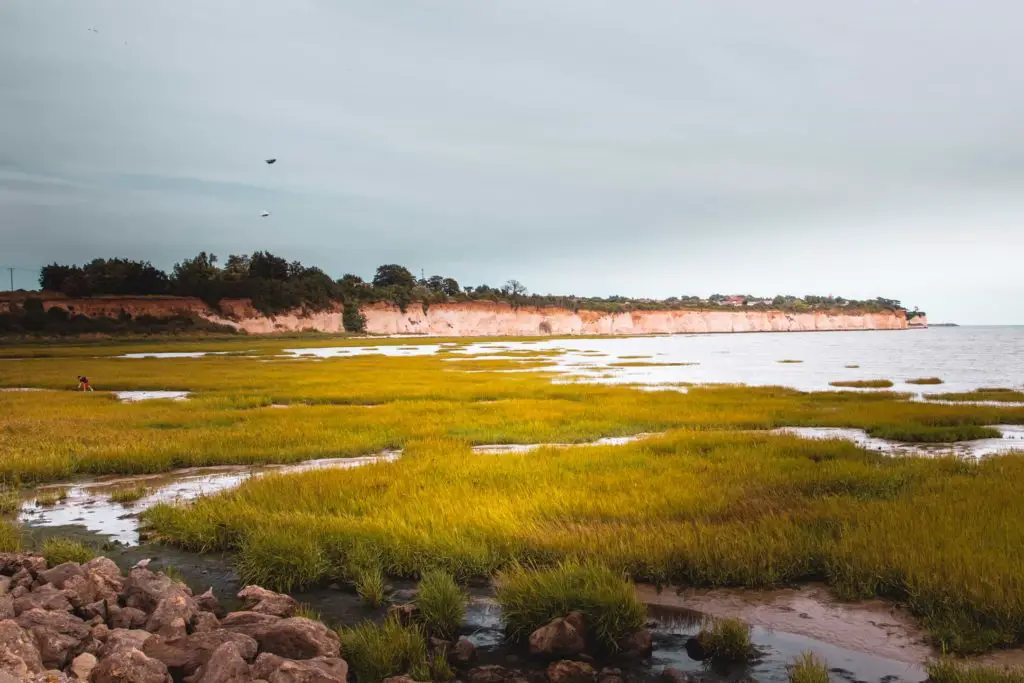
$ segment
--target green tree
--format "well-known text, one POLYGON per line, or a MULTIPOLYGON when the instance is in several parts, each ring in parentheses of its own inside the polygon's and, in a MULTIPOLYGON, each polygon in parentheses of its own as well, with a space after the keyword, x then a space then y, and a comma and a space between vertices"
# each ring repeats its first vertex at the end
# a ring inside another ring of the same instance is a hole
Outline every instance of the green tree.
POLYGON ((395 264, 386 264, 378 267, 373 280, 373 286, 376 288, 395 287, 410 290, 415 286, 416 281, 411 272, 405 267, 395 264))

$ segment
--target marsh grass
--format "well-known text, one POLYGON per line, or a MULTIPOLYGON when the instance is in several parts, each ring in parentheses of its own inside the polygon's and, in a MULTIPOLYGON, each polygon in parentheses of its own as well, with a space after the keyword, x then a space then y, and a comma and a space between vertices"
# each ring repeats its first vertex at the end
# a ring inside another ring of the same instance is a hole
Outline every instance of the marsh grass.
POLYGON ((373 607, 377 607, 383 604, 386 591, 386 579, 382 568, 378 565, 356 568, 353 578, 353 582, 356 592, 366 605, 373 607))
POLYGON ((890 388, 895 385, 891 380, 883 379, 873 379, 871 380, 841 380, 829 382, 830 386, 848 388, 890 388))
POLYGON ((812 652, 803 652, 789 667, 788 676, 789 683, 829 683, 829 671, 827 663, 812 652))
POLYGON ((1007 388, 981 388, 970 392, 956 392, 929 394, 925 398, 932 400, 959 401, 1011 402, 1024 402, 1024 392, 1007 388))
POLYGON ((805 361, 794 359, 784 359, 777 361, 777 363, 784 364, 801 364, 805 361))
POLYGON ((23 546, 22 539, 21 528, 14 523, 3 520, 0 520, 0 552, 16 552, 21 551, 23 546))
POLYGON ((846 364, 843 368, 850 369, 856 369, 860 368, 860 364, 846 364))
POLYGON ((968 424, 958 425, 943 425, 935 426, 891 424, 872 427, 868 432, 871 436, 894 441, 922 443, 949 443, 991 438, 1001 438, 1001 432, 996 428, 968 424))
POLYGON ((497 597, 507 637, 513 642, 523 641, 535 630, 554 619, 578 610, 584 615, 588 639, 613 652, 618 649, 620 640, 643 626, 646 615, 646 608, 636 595, 634 586, 620 574, 596 563, 568 560, 554 567, 542 569, 529 569, 518 564, 501 573, 497 579, 497 597))
POLYGON ((430 668, 423 631, 417 625, 403 626, 395 619, 387 618, 382 625, 368 621, 353 627, 339 629, 341 655, 348 663, 357 683, 378 683, 387 677, 415 673, 414 680, 429 680, 430 668))
POLYGON ((144 497, 149 493, 148 487, 140 485, 134 487, 117 489, 111 492, 109 499, 112 502, 123 504, 127 504, 135 502, 144 497))
POLYGON ((280 592, 290 592, 308 587, 326 576, 329 566, 324 550, 309 534, 294 533, 286 534, 277 533, 271 528, 259 528, 242 538, 236 560, 236 567, 243 584, 256 584, 280 592))
POLYGON ((418 592, 415 602, 419 609, 420 618, 427 634, 444 639, 451 639, 456 636, 465 613, 467 596, 457 584, 451 574, 441 569, 433 569, 424 572, 418 587, 418 592))
POLYGON ((36 494, 35 501, 36 505, 42 507, 49 507, 53 506, 67 498, 68 492, 66 488, 60 487, 54 487, 39 490, 36 494))
POLYGON ((923 377, 921 378, 914 378, 905 380, 907 384, 918 385, 937 385, 945 383, 940 377, 923 377))
POLYGON ((635 367, 678 367, 698 365, 694 362, 667 362, 645 361, 626 361, 622 362, 617 362, 609 363, 608 367, 626 368, 635 367))
POLYGON ((750 638, 750 626, 741 620, 734 618, 712 620, 704 623, 697 637, 701 645, 708 654, 710 661, 716 665, 746 662, 756 654, 750 638))
POLYGON ((0 487, 0 515, 9 515, 17 512, 21 509, 21 504, 19 492, 15 489, 9 489, 4 487, 0 487))
POLYGON ((94 558, 98 554, 95 550, 83 543, 72 539, 56 537, 52 537, 44 540, 40 551, 51 567, 67 562, 84 563, 94 558))
POLYGON ((938 661, 930 663, 926 666, 930 682, 935 683, 1024 683, 1024 668, 1013 667, 1007 668, 973 665, 945 658, 938 661))
POLYGON ((321 621, 321 616, 319 612, 307 602, 300 602, 296 610, 294 616, 309 619, 315 621, 321 621))

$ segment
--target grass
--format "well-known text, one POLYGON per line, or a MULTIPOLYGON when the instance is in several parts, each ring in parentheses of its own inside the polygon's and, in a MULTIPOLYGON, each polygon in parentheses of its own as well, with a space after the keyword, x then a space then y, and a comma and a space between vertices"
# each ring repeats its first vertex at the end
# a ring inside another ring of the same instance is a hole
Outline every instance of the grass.
POLYGON ((830 382, 830 386, 846 388, 890 388, 894 385, 891 380, 883 379, 874 379, 872 380, 842 380, 830 382))
POLYGON ((945 658, 928 664, 926 668, 932 683, 1024 683, 1024 668, 1003 668, 973 665, 958 662, 945 658))
POLYGON ((294 616, 309 619, 315 621, 321 621, 321 614, 308 603, 302 602, 298 606, 295 612, 294 616))
POLYGON ((803 360, 789 359, 783 359, 783 360, 776 361, 781 364, 800 364, 804 362, 803 360))
POLYGON ((734 618, 706 621, 697 637, 711 662, 716 665, 739 663, 748 661, 755 653, 750 637, 750 626, 741 620, 734 618))
POLYGON ((430 666, 423 632, 417 625, 403 626, 395 619, 390 618, 379 624, 368 621, 353 627, 340 629, 341 655, 348 663, 357 683, 378 683, 385 678, 405 674, 413 674, 413 680, 430 680, 430 666))
POLYGON ((185 583, 185 576, 177 566, 164 566, 161 570, 169 579, 181 583, 185 583))
POLYGON ((378 566, 359 568, 354 575, 353 581, 356 592, 366 605, 373 607, 380 606, 384 601, 386 589, 386 579, 382 569, 378 566))
POLYGON ((916 385, 937 385, 945 383, 940 377, 923 377, 921 378, 906 379, 906 383, 916 385))
POLYGON ((62 487, 42 489, 37 492, 35 499, 35 505, 43 507, 51 507, 66 499, 68 494, 67 489, 62 487))
POLYGON ((110 494, 110 502, 125 504, 132 503, 146 496, 149 492, 148 487, 140 485, 128 488, 123 488, 115 490, 110 494))
POLYGON ((1024 402, 1024 392, 1007 388, 980 388, 971 392, 963 392, 941 393, 927 395, 926 398, 932 400, 957 401, 1013 402, 1017 403, 1024 402))
POLYGON ((16 552, 21 551, 23 547, 21 530, 19 526, 11 522, 0 520, 0 552, 16 552))
POLYGON ((0 515, 7 515, 16 513, 20 510, 21 504, 19 492, 15 489, 9 489, 5 487, 0 487, 0 515))
POLYGON ((860 368, 860 364, 846 364, 843 368, 850 369, 856 369, 860 368))
POLYGON ((236 567, 243 585, 254 584, 279 592, 290 592, 307 587, 321 579, 327 573, 328 565, 323 550, 306 535, 279 534, 273 528, 257 528, 240 540, 236 567))
POLYGON ((84 563, 96 557, 97 553, 94 549, 78 541, 72 539, 56 537, 52 537, 44 540, 40 551, 51 567, 67 562, 84 563))
POLYGON ((606 650, 616 651, 622 638, 641 628, 645 622, 646 608, 636 595, 633 585, 620 574, 594 562, 581 562, 570 560, 550 568, 530 570, 518 564, 502 572, 497 578, 497 596, 507 637, 514 642, 524 641, 535 630, 555 618, 564 617, 571 612, 578 611, 584 614, 588 640, 597 643, 606 650))
POLYGON ((790 683, 829 683, 829 671, 827 663, 812 652, 808 651, 801 654, 789 667, 788 679, 790 683))
POLYGON ((691 362, 665 362, 643 361, 626 361, 622 362, 617 362, 609 363, 608 367, 626 368, 633 367, 679 367, 696 365, 699 363, 691 362))
POLYGON ((458 633, 459 627, 465 614, 466 595, 456 583, 451 574, 443 570, 435 569, 425 572, 419 584, 416 603, 419 608, 420 619, 427 634, 444 639, 453 639, 458 633))

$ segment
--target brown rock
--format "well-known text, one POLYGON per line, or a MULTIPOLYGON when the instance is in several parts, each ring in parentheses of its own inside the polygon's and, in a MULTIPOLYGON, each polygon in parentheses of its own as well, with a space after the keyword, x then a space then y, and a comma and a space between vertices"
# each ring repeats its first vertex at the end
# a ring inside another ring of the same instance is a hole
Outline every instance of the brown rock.
POLYGON ((453 663, 460 665, 466 665, 472 663, 476 657, 476 648, 471 641, 464 637, 461 637, 455 642, 450 651, 450 656, 453 663))
POLYGON ((33 582, 35 579, 33 573, 26 568, 21 568, 11 576, 11 585, 14 587, 21 587, 31 589, 33 582))
POLYGON ((586 663, 567 660, 563 660, 553 663, 548 667, 546 672, 550 683, 595 683, 597 679, 597 675, 593 667, 586 663))
POLYGON ((44 583, 48 583, 53 585, 59 589, 63 589, 67 580, 72 577, 84 577, 84 573, 78 563, 72 562, 66 562, 49 569, 38 573, 38 578, 44 583))
POLYGON ((108 622, 110 626, 116 629, 125 629, 130 630, 143 628, 148 620, 146 613, 140 609, 132 607, 128 607, 120 608, 108 603, 108 622))
POLYGON ((598 675, 598 683, 624 683, 621 670, 617 668, 603 668, 598 675))
POLYGON ((96 626, 92 627, 90 635, 93 640, 100 642, 105 642, 111 630, 104 623, 96 626))
POLYGON ((0 576, 0 597, 4 596, 8 594, 11 586, 11 577, 5 576, 0 576))
POLYGON ((565 620, 575 628, 579 633, 584 634, 586 633, 585 624, 585 617, 583 613, 579 611, 573 611, 566 615, 565 620))
POLYGON ((172 679, 163 663, 149 657, 137 649, 123 649, 101 660, 92 673, 92 683, 172 683, 172 679))
POLYGON ((345 683, 349 666, 343 659, 322 657, 297 661, 293 661, 271 654, 261 653, 252 667, 251 674, 255 679, 265 680, 269 683, 345 683))
POLYGON ((153 633, 169 638, 187 635, 187 627, 196 613, 196 607, 190 596, 176 595, 161 600, 145 624, 145 629, 153 633))
POLYGON ((674 667, 667 667, 662 671, 661 680, 665 683, 691 683, 692 677, 688 674, 674 667))
POLYGON ((97 666, 98 662, 97 658, 93 655, 89 653, 83 653, 75 657, 68 669, 68 673, 73 680, 88 681, 93 669, 97 666))
POLYGON ((244 660, 251 661, 257 654, 257 642, 247 635, 232 632, 221 630, 164 640, 158 636, 153 636, 146 640, 141 649, 148 656, 163 662, 174 677, 190 676, 209 660, 215 650, 226 643, 235 645, 235 652, 244 660))
POLYGON ((41 556, 28 553, 0 553, 0 574, 11 576, 22 569, 26 569, 33 575, 46 570, 48 565, 45 559, 41 556))
POLYGON ((566 619, 556 618, 548 624, 537 629, 529 636, 529 646, 531 654, 539 656, 552 657, 569 657, 577 655, 585 650, 586 645, 583 632, 578 630, 566 619))
POLYGON ((211 587, 206 591, 198 596, 193 597, 199 611, 211 613, 219 619, 225 616, 226 612, 214 595, 211 587))
POLYGON ((105 638, 103 646, 100 651, 100 659, 109 657, 116 653, 124 650, 141 649, 146 641, 153 637, 149 632, 142 630, 131 630, 118 628, 109 631, 105 638))
POLYGON ((487 665, 474 668, 467 672, 467 679, 468 683, 503 683, 512 676, 512 672, 504 667, 497 665, 487 665))
POLYGON ((190 683, 249 683, 252 679, 249 665, 239 652, 238 646, 233 642, 224 642, 211 653, 205 663, 199 668, 194 676, 190 679, 190 683))
POLYGON ((20 627, 33 635, 44 667, 52 669, 63 669, 79 651, 83 641, 90 636, 90 628, 80 619, 66 612, 44 610, 36 608, 22 613, 15 621, 20 627))
POLYGON ((200 612, 197 613, 193 619, 193 633, 201 633, 213 631, 221 628, 219 620, 212 612, 200 612))
POLYGON ((9 596, 0 597, 0 620, 8 619, 12 619, 16 616, 14 606, 14 599, 9 596))
POLYGON ((238 599, 243 600, 243 610, 287 618, 294 616, 299 604, 289 596, 273 592, 254 585, 250 585, 243 588, 237 595, 238 599))
POLYGON ((402 675, 400 676, 394 676, 383 679, 381 683, 416 683, 414 679, 407 675, 402 675))
POLYGON ((651 632, 646 629, 640 629, 619 640, 618 644, 619 648, 623 654, 631 656, 645 656, 651 653, 653 649, 653 638, 651 632))
POLYGON ((16 585, 11 588, 9 595, 12 599, 16 599, 28 594, 30 592, 29 587, 22 585, 16 585))
POLYGON ((143 568, 138 568, 130 571, 127 579, 124 584, 125 606, 141 609, 145 613, 152 612, 162 600, 180 596, 191 598, 191 591, 184 584, 175 581, 163 574, 155 573, 143 568))
POLYGON ((35 608, 51 611, 59 611, 70 612, 72 607, 65 593, 51 585, 47 584, 42 586, 27 594, 14 600, 14 608, 17 615, 35 608))
POLYGON ((240 611, 229 614, 221 620, 221 627, 236 632, 252 636, 266 627, 280 620, 280 618, 270 615, 244 611, 240 611))
POLYGON ((119 568, 113 561, 106 557, 102 556, 91 559, 82 566, 84 572, 94 572, 102 576, 111 582, 118 583, 123 583, 123 578, 119 568))
POLYGON ((281 619, 265 626, 253 636, 259 644, 261 651, 292 659, 311 659, 315 657, 336 658, 340 652, 340 643, 337 634, 320 622, 300 617, 293 617, 286 619, 281 619))
POLYGON ((84 619, 89 620, 97 617, 105 623, 109 616, 107 600, 99 600, 97 601, 83 605, 77 610, 84 619))
POLYGON ((15 676, 22 676, 29 673, 37 673, 43 671, 43 667, 37 645, 32 634, 22 628, 12 620, 0 621, 0 670, 15 676))

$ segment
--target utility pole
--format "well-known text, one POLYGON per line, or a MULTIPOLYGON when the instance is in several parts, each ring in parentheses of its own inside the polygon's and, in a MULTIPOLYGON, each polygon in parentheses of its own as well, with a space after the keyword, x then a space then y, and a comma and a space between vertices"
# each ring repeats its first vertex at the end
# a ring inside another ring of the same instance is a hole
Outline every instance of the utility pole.
POLYGON ((10 291, 13 292, 14 290, 14 283, 13 278, 14 268, 12 267, 8 267, 9 274, 10 278, 10 291))

